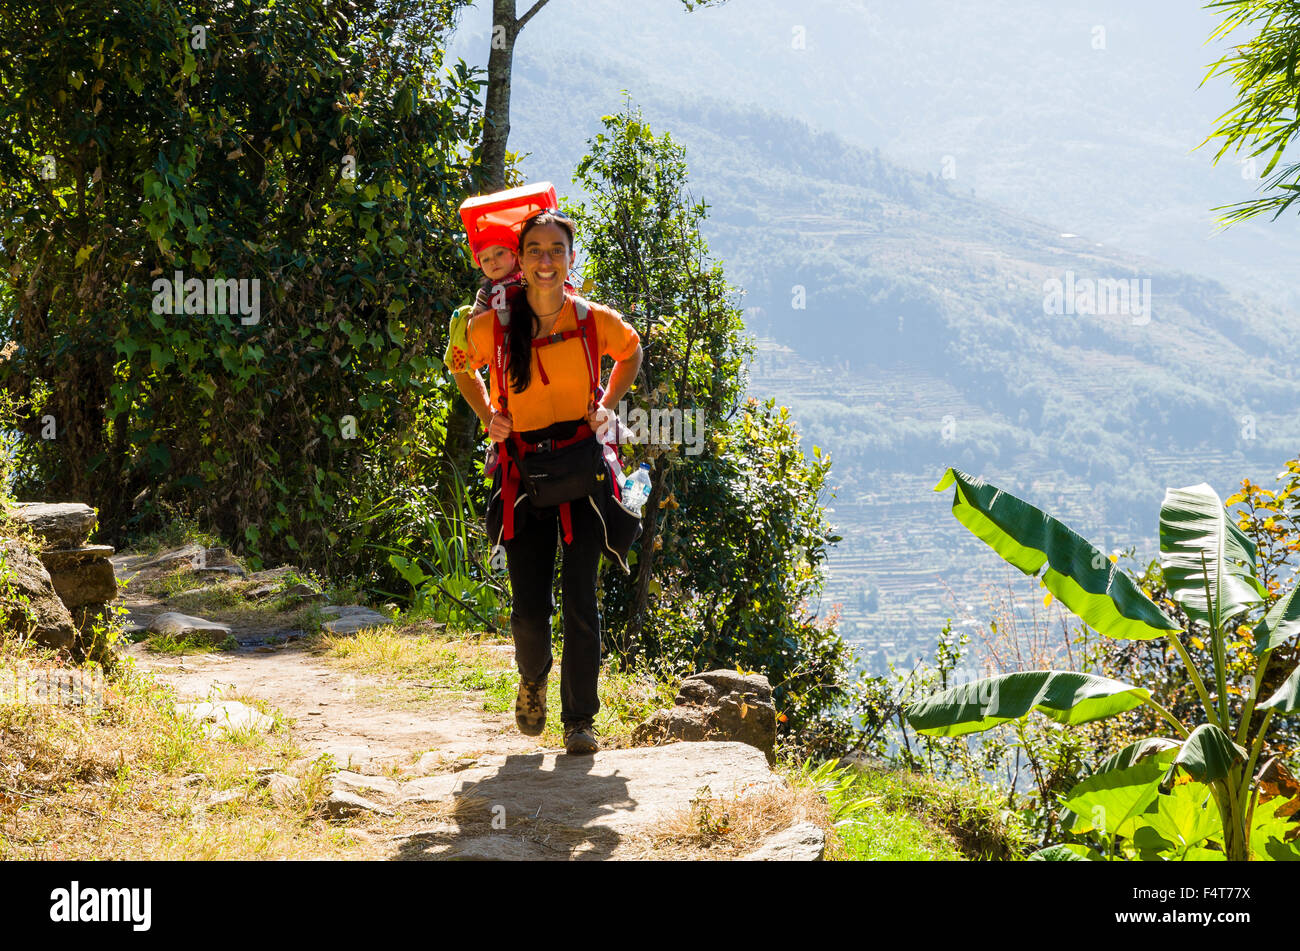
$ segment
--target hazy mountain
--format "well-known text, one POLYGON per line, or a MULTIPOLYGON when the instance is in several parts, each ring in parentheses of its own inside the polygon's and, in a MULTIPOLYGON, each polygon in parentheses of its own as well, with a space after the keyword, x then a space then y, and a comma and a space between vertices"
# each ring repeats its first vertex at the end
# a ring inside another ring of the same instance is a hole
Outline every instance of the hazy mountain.
MULTIPOLYGON (((1247 199, 1255 186, 1235 163, 1212 167, 1213 145, 1197 149, 1232 100, 1232 87, 1221 79, 1199 86, 1225 44, 1205 45, 1219 17, 1188 0, 1061 0, 1048 4, 1030 0, 917 0, 889 4, 850 0, 739 0, 686 14, 677 0, 552 0, 520 35, 519 57, 555 66, 613 98, 620 88, 664 105, 700 95, 791 116, 917 170, 953 174, 958 188, 1075 233, 1197 273, 1215 276, 1236 289, 1300 303, 1294 262, 1300 252, 1300 234, 1292 223, 1240 225, 1218 235, 1211 207, 1247 199)), ((491 4, 481 3, 465 15, 454 49, 472 61, 485 62, 491 4)), ((511 145, 523 151, 534 149, 517 122, 511 145)), ((536 106, 516 94, 517 120, 536 106)))

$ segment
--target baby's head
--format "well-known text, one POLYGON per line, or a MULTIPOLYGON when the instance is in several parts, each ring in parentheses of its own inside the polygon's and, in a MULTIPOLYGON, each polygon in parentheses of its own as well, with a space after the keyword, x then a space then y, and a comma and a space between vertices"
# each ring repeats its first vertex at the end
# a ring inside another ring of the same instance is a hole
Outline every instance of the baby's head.
POLYGON ((475 261, 489 280, 498 281, 512 273, 518 268, 518 238, 513 229, 503 225, 492 225, 476 233, 470 241, 475 261))

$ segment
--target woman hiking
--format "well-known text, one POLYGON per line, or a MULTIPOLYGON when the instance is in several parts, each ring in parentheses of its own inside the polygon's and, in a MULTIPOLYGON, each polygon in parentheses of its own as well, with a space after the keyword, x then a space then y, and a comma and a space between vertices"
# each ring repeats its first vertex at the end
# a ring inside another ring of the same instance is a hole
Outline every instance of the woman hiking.
POLYGON ((467 326, 468 373, 456 374, 458 387, 487 429, 496 451, 488 461, 493 480, 488 519, 489 537, 504 548, 513 597, 510 621, 520 679, 515 708, 517 726, 525 735, 538 736, 545 728, 547 679, 553 663, 551 648, 552 587, 558 542, 562 551, 561 582, 564 638, 560 685, 565 748, 569 754, 594 753, 599 747, 593 724, 599 708, 597 681, 602 651, 596 579, 602 552, 626 554, 626 545, 609 543, 615 527, 605 515, 617 470, 612 465, 606 470, 596 432, 614 423, 611 410, 629 389, 643 361, 639 335, 615 310, 574 297, 565 287, 574 259, 574 223, 553 208, 528 218, 518 233, 522 282, 504 307, 475 314, 467 326), (607 354, 615 360, 607 390, 599 386, 600 356, 607 354), (490 393, 476 370, 489 365, 490 393))

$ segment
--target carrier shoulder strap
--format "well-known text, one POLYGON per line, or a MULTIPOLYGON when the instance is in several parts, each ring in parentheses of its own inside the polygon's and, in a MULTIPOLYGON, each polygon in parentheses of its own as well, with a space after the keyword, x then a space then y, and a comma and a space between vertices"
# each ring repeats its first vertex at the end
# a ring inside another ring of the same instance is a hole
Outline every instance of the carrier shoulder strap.
POLYGON ((493 352, 493 371, 497 378, 497 386, 501 413, 507 413, 508 391, 505 378, 506 352, 506 330, 509 326, 510 316, 509 299, 504 307, 494 310, 496 318, 493 322, 494 339, 493 352))
MULTIPOLYGON (((589 380, 589 389, 593 400, 598 400, 603 393, 599 383, 600 357, 595 323, 589 303, 579 295, 566 293, 566 298, 573 302, 578 325, 576 331, 566 331, 554 335, 549 339, 533 340, 533 347, 546 346, 560 339, 568 339, 573 336, 582 336, 589 380)), ((508 297, 504 307, 495 310, 494 333, 494 371, 496 375, 502 414, 506 412, 508 391, 505 370, 508 361, 507 346, 507 333, 511 318, 511 301, 508 297)))
POLYGON ((594 316, 590 320, 590 306, 584 298, 574 294, 570 296, 574 304, 579 330, 582 336, 588 369, 590 391, 593 401, 599 399, 602 394, 599 381, 600 358, 594 316))

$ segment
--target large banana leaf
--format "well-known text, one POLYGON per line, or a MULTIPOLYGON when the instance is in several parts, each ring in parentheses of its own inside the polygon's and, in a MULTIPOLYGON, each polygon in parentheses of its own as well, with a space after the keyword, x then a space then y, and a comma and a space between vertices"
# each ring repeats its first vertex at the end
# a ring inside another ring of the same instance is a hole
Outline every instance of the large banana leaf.
POLYGON ((1075 785, 1064 800, 1064 804, 1076 815, 1071 831, 1081 833, 1096 829, 1108 835, 1132 835, 1136 824, 1136 818, 1155 802, 1161 777, 1175 754, 1169 749, 1148 756, 1135 764, 1096 773, 1075 785))
POLYGON ((1258 704, 1258 708, 1275 709, 1282 714, 1294 713, 1300 710, 1300 665, 1290 675, 1282 685, 1269 699, 1258 704))
POLYGON ((1167 772, 1161 784, 1162 791, 1168 791, 1174 784, 1178 771, 1183 770, 1196 781, 1207 784, 1227 778, 1230 770, 1234 765, 1245 761, 1246 751, 1238 745, 1219 727, 1208 723, 1197 726, 1183 743, 1167 772))
POLYGON ((1218 496, 1208 484, 1203 484, 1179 489, 1167 489, 1160 513, 1160 544, 1164 579, 1172 595, 1191 617, 1220 628, 1231 618, 1263 600, 1266 593, 1255 574, 1256 551, 1252 542, 1233 522, 1218 496), (1207 578, 1214 611, 1206 603, 1207 578))
POLYGON ((1180 629, 1104 553, 1059 521, 1026 502, 982 480, 950 467, 934 491, 954 485, 953 515, 1007 561, 1028 575, 1036 575, 1043 567, 1043 584, 1069 609, 1102 635, 1121 639, 1148 640, 1180 629))
POLYGON ((1089 722, 1124 712, 1142 704, 1151 695, 1147 689, 1084 673, 1051 670, 1012 673, 983 679, 954 687, 909 705, 906 712, 907 720, 918 733, 942 736, 955 736, 982 731, 1025 716, 1036 710, 1061 723, 1072 725, 1089 722))
MULTIPOLYGON (((1140 856, 1145 859, 1164 858, 1190 858, 1191 850, 1204 848, 1203 843, 1222 840, 1221 816, 1208 786, 1194 782, 1177 786, 1167 795, 1158 796, 1152 806, 1135 820, 1134 843, 1139 849, 1140 856)), ((1198 854, 1198 858, 1207 859, 1212 856, 1198 854)))
POLYGON ((1284 861, 1300 861, 1300 830, 1293 818, 1279 814, 1287 808, 1288 802, 1279 796, 1269 800, 1262 800, 1256 804, 1252 818, 1251 847, 1257 858, 1284 861))
POLYGON ((1260 769, 1257 782, 1258 799, 1253 812, 1251 835, 1251 846, 1257 857, 1291 861, 1300 860, 1300 784, 1279 757, 1273 757, 1260 769))
POLYGON ((1255 643, 1253 649, 1256 654, 1261 654, 1265 651, 1275 649, 1300 634, 1300 585, 1297 585, 1283 598, 1276 602, 1255 627, 1253 633, 1255 643))

